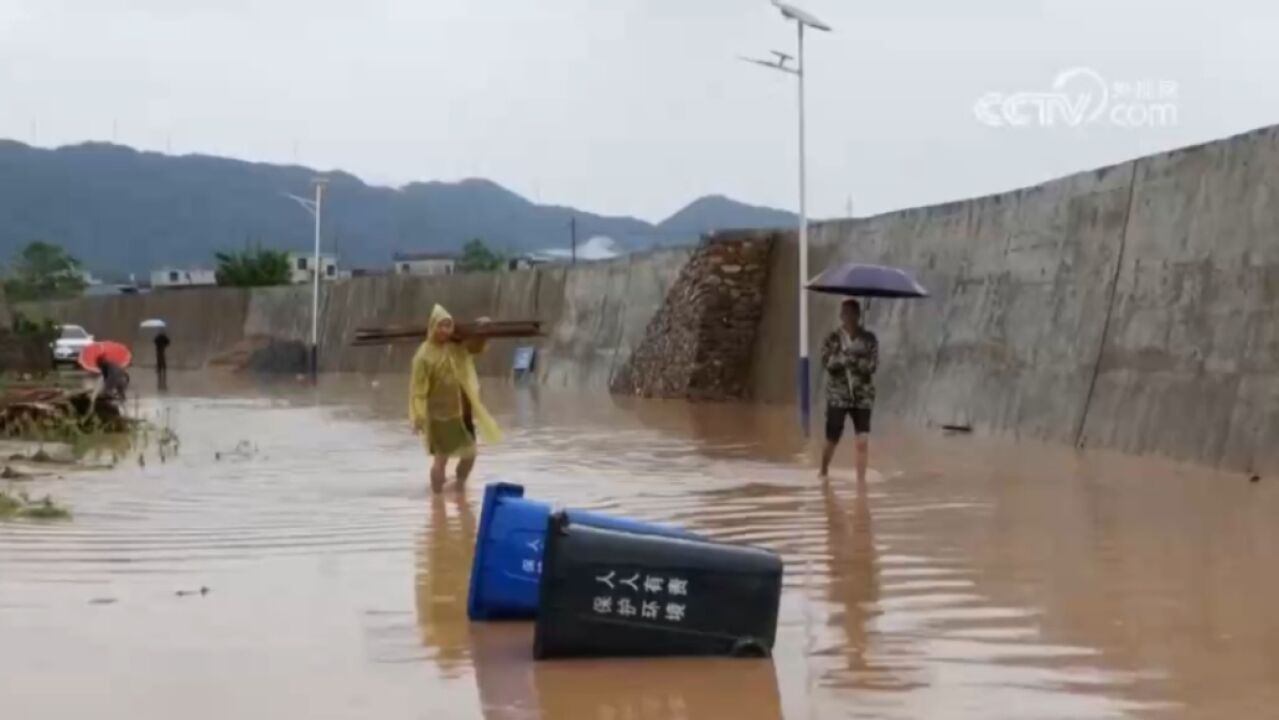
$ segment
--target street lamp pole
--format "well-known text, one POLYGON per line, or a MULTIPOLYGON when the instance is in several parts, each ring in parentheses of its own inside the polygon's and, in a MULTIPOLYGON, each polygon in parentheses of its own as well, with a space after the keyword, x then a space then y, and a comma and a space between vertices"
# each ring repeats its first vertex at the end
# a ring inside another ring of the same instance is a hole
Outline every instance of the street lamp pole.
POLYGON ((313 284, 309 357, 309 369, 312 381, 318 383, 318 342, 319 290, 322 270, 320 261, 323 194, 328 178, 317 177, 313 180, 314 198, 310 199, 287 193, 283 194, 296 202, 313 215, 314 221, 314 255, 312 273, 313 284))
POLYGON ((321 268, 321 233, 323 194, 326 182, 326 178, 316 178, 314 182, 314 242, 313 281, 312 314, 310 345, 310 374, 313 382, 318 382, 318 329, 319 295, 321 268))
POLYGON ((804 22, 796 21, 798 36, 798 63, 796 75, 798 83, 798 139, 799 169, 799 261, 798 294, 799 313, 798 346, 799 368, 798 374, 800 415, 800 421, 805 434, 809 432, 811 412, 810 391, 809 321, 808 294, 805 287, 809 277, 808 254, 808 225, 806 201, 806 146, 805 89, 804 22))
POLYGON ((809 324, 808 299, 805 287, 809 279, 808 258, 808 222, 806 196, 807 185, 806 166, 805 75, 806 69, 804 40, 806 26, 829 33, 832 28, 807 12, 778 0, 771 1, 787 20, 794 20, 797 26, 797 64, 794 68, 786 65, 792 58, 786 54, 773 50, 776 60, 742 59, 796 76, 798 83, 798 130, 799 204, 798 241, 799 246, 798 293, 799 318, 798 337, 798 395, 801 426, 806 435, 809 430, 811 413, 810 392, 809 324))

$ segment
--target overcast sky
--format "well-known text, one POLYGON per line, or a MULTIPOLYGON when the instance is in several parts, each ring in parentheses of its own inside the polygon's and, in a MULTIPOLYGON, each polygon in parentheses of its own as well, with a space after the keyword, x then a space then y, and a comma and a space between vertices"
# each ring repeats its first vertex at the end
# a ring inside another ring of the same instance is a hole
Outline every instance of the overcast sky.
MULTIPOLYGON (((797 207, 795 78, 738 61, 735 57, 795 48, 794 28, 763 0, 0 0, 0 135, 44 146, 110 139, 138 147, 345 169, 375 183, 488 176, 535 200, 658 220, 702 193, 723 193, 744 201, 790 208, 797 207)), ((1279 123, 1277 2, 1249 0, 795 0, 836 29, 808 42, 810 208, 819 216, 845 215, 850 198, 858 215, 1000 191, 1132 157, 1279 123), (986 103, 982 122, 974 108, 981 98, 1000 100, 1015 92, 1050 93, 1058 73, 1076 68, 1093 70, 1069 78, 1047 128, 1027 107, 986 103), (1069 127, 1069 117, 1094 117, 1101 86, 1111 95, 1097 119, 1069 127), (1032 118, 1025 127, 991 127, 1019 116, 1032 118), (1145 125, 1120 128, 1114 113, 1145 125)))

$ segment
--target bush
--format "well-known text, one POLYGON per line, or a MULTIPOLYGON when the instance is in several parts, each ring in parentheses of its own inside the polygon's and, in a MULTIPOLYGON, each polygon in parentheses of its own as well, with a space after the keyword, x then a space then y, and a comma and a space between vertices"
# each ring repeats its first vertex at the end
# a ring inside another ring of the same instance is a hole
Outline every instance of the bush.
POLYGON ((242 252, 216 253, 217 265, 216 278, 219 285, 234 287, 261 287, 290 284, 290 267, 287 252, 259 248, 242 252))

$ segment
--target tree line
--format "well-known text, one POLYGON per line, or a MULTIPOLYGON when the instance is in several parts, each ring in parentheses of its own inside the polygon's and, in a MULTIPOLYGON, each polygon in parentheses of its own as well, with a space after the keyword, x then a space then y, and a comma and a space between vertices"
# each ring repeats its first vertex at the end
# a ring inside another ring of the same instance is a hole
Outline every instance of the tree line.
MULTIPOLYGON (((21 302, 67 299, 81 295, 89 284, 82 262, 57 244, 36 240, 25 246, 14 259, 5 273, 3 284, 7 299, 11 302, 21 302)), ((254 247, 238 251, 216 253, 216 279, 219 286, 236 287, 263 287, 289 284, 292 278, 288 252, 260 247, 254 247)), ((458 272, 490 272, 502 269, 509 259, 506 255, 489 247, 483 240, 476 238, 465 244, 456 266, 458 272)))

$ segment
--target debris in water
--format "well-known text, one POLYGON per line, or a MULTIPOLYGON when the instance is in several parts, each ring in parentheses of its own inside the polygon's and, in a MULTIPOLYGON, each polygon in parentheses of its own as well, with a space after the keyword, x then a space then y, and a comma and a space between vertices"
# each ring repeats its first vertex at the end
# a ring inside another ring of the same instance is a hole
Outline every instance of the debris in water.
POLYGON ((256 456, 259 451, 258 447, 253 443, 247 440, 242 440, 232 449, 228 451, 219 451, 215 452, 215 461, 222 461, 224 458, 229 459, 249 460, 256 456))
POLYGON ((1259 474, 1253 474, 1249 480, 1253 483, 1259 483, 1261 478, 1259 474))
POLYGON ((92 392, 87 390, 75 391, 53 386, 10 389, 0 394, 0 432, 11 437, 54 435, 79 434, 91 429, 106 432, 120 432, 128 430, 130 423, 124 416, 118 403, 111 396, 101 396, 93 403, 92 392))
POLYGON ((109 597, 102 597, 98 598, 94 598, 89 601, 89 604, 94 605, 108 605, 113 604, 117 602, 117 598, 109 597))
POLYGON ((955 424, 943 424, 942 429, 947 432, 952 433, 972 433, 973 430, 971 425, 955 424))
POLYGON ((13 467, 6 465, 0 473, 0 479, 17 480, 30 479, 30 475, 14 469, 13 467))
POLYGON ((0 489, 0 519, 12 517, 18 518, 44 520, 65 519, 70 517, 70 511, 56 504, 49 495, 37 500, 32 500, 26 492, 20 492, 15 496, 0 489))
POLYGON ((179 590, 174 594, 178 597, 194 596, 196 595, 205 596, 210 592, 209 588, 203 586, 196 590, 179 590))
POLYGON ((22 453, 15 453, 9 456, 8 460, 12 462, 50 463, 58 462, 42 448, 29 456, 22 453))

